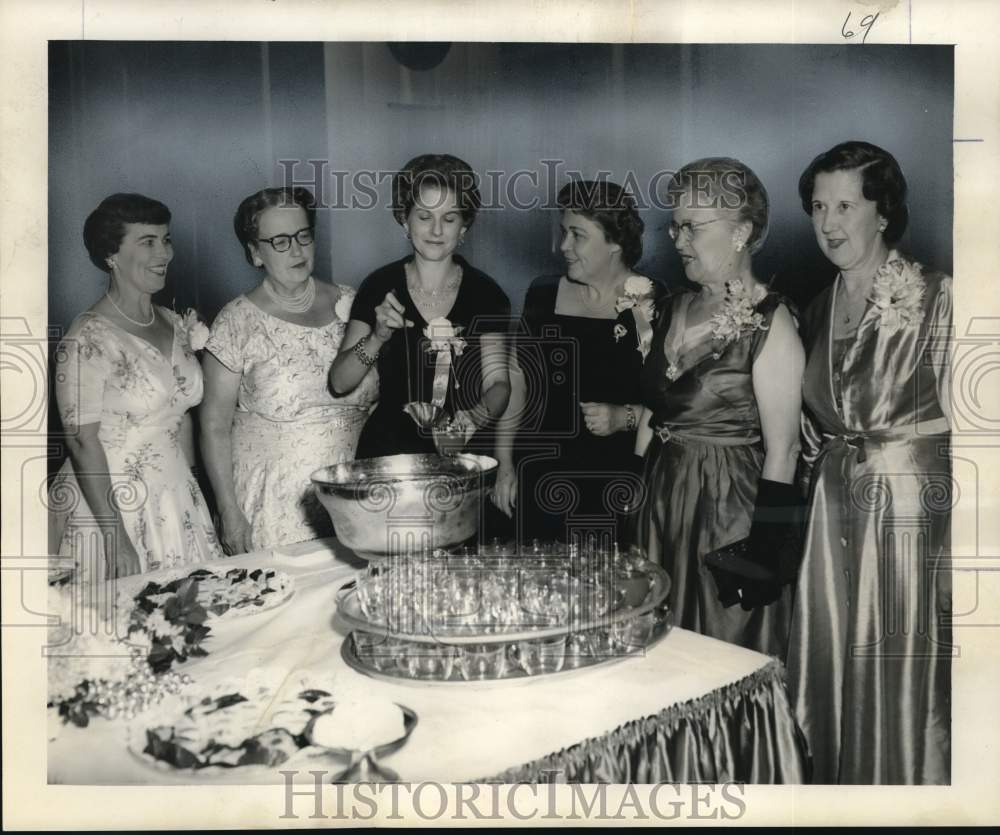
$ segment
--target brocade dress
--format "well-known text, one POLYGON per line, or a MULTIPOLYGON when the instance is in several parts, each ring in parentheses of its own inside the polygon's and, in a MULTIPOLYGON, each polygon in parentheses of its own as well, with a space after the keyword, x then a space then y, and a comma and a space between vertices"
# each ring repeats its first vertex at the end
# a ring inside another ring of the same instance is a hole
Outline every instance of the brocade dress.
MULTIPOLYGON (((184 566, 223 557, 205 501, 182 448, 181 433, 184 415, 202 400, 203 376, 179 314, 159 306, 157 310, 172 323, 174 332, 170 356, 165 356, 149 342, 122 329, 99 313, 85 312, 74 321, 57 350, 55 392, 64 429, 72 434, 77 427, 100 422, 98 437, 107 458, 111 498, 118 505, 123 524, 140 561, 140 572, 184 566)), ((68 458, 50 488, 49 503, 59 537, 59 555, 73 557, 85 583, 105 579, 104 539, 77 482, 72 463, 68 458)))
POLYGON ((950 779, 950 573, 938 563, 949 553, 952 492, 948 406, 949 367, 947 335, 951 320, 951 278, 927 271, 892 254, 907 276, 919 275, 909 296, 914 317, 897 329, 891 311, 870 303, 853 337, 833 339, 835 284, 816 299, 806 315, 807 364, 804 379, 804 459, 811 467, 811 498, 804 555, 798 582, 787 663, 793 705, 813 755, 813 782, 856 784, 947 784, 950 779))
POLYGON ((642 403, 652 411, 653 436, 645 454, 644 480, 649 494, 637 517, 637 543, 670 574, 672 582, 668 601, 678 626, 771 655, 784 656, 791 596, 787 587, 778 601, 747 612, 738 604, 726 608, 719 602, 716 584, 704 561, 705 554, 748 536, 764 459, 759 413, 753 390, 752 363, 763 348, 771 320, 782 299, 770 291, 755 304, 763 325, 725 346, 713 336, 712 323, 686 328, 687 310, 695 294, 683 291, 665 300, 649 356, 641 373, 642 403))
POLYGON ((369 374, 353 392, 341 398, 331 395, 326 377, 343 339, 353 288, 338 284, 341 294, 333 321, 322 327, 301 326, 268 314, 243 295, 228 303, 216 316, 206 348, 231 372, 242 374, 232 429, 232 450, 234 489, 240 507, 250 525, 254 550, 334 535, 332 524, 311 483, 309 474, 322 467, 353 460, 361 431, 377 393, 377 375, 369 374))

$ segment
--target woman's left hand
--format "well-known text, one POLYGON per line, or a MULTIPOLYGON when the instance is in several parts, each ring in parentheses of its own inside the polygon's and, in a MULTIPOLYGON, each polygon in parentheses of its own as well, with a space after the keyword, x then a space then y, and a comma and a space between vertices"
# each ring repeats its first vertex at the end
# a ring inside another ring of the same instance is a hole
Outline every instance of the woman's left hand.
POLYGON ((586 427, 591 433, 597 436, 607 436, 623 430, 625 426, 625 407, 618 405, 605 403, 581 402, 581 407, 586 427))

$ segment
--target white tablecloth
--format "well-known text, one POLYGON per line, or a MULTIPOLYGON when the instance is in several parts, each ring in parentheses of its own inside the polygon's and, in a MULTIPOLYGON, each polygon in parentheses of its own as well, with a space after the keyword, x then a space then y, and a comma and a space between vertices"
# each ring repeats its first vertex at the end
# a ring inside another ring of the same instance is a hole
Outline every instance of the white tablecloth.
MULTIPOLYGON (((288 548, 290 555, 254 554, 223 562, 225 567, 271 565, 295 577, 296 591, 290 602, 273 610, 216 625, 204 646, 210 655, 178 666, 198 681, 221 675, 242 675, 256 667, 277 665, 286 669, 319 669, 363 683, 373 693, 412 708, 420 719, 405 747, 381 761, 407 781, 460 782, 497 774, 609 732, 627 722, 654 715, 668 707, 697 698, 745 679, 772 661, 766 656, 677 628, 644 655, 591 669, 576 670, 549 678, 515 680, 507 683, 397 684, 368 678, 348 667, 339 654, 346 633, 335 623, 335 594, 359 566, 329 541, 288 548)), ((67 725, 49 746, 48 769, 50 784, 164 784, 204 782, 190 776, 165 773, 142 764, 125 747, 125 724, 98 718, 82 729, 67 725)), ((234 782, 283 782, 277 770, 248 780, 246 774, 234 775, 234 782)))

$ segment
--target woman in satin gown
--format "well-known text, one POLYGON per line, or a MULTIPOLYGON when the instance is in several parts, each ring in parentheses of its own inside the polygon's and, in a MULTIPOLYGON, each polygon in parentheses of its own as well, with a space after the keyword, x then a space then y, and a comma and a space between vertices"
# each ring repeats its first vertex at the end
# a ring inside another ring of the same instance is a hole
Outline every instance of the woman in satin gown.
POLYGON ((749 538, 753 549, 765 564, 773 552, 760 521, 769 505, 788 502, 797 463, 803 351, 789 305, 752 275, 751 254, 762 245, 767 230, 768 204, 765 188, 749 168, 735 159, 713 158, 694 161, 677 172, 669 188, 675 204, 670 230, 688 279, 701 289, 677 292, 663 301, 650 355, 640 376, 644 409, 635 452, 645 452, 644 477, 648 496, 637 517, 637 541, 652 560, 658 560, 672 577, 669 603, 678 626, 760 651, 784 656, 790 606, 790 586, 774 580, 745 580, 708 566, 706 555, 749 538))
POLYGON ((886 151, 864 142, 847 142, 815 158, 798 184, 804 210, 810 214, 820 250, 841 270, 835 282, 812 303, 806 315, 807 364, 803 389, 806 476, 811 475, 811 498, 805 548, 793 614, 788 661, 790 687, 797 716, 812 749, 815 782, 857 784, 949 783, 950 777, 950 629, 945 619, 950 608, 951 574, 938 568, 949 548, 951 493, 948 335, 952 306, 950 277, 924 268, 891 248, 907 225, 906 184, 896 160, 886 151))

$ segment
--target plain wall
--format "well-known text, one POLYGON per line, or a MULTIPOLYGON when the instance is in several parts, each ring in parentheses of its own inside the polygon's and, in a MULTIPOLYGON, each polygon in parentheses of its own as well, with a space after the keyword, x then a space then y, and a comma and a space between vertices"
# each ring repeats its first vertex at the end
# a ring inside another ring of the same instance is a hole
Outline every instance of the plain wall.
MULTIPOLYGON (((866 139, 895 153, 910 183, 911 225, 901 247, 919 260, 950 273, 952 268, 952 139, 953 51, 951 46, 453 44, 436 68, 408 70, 384 43, 145 43, 57 41, 50 43, 49 320, 63 329, 106 290, 106 277, 89 262, 80 237, 84 219, 103 197, 115 191, 139 191, 170 206, 176 254, 160 303, 197 307, 209 321, 230 298, 253 287, 261 275, 246 263, 232 230, 232 215, 240 200, 257 189, 281 183, 279 160, 300 160, 293 174, 309 184, 324 160, 319 190, 326 202, 368 199, 365 187, 339 192, 330 170, 346 171, 348 183, 362 171, 393 171, 418 152, 450 152, 467 160, 478 173, 503 172, 483 184, 484 198, 505 208, 483 211, 468 236, 463 255, 499 280, 518 310, 524 290, 536 274, 560 271, 555 211, 511 208, 502 188, 516 171, 534 172, 538 185, 519 179, 519 200, 547 202, 574 170, 589 178, 601 171, 638 185, 640 197, 656 175, 704 155, 736 156, 751 166, 767 186, 772 204, 770 237, 755 261, 756 272, 802 303, 833 277, 797 199, 796 180, 814 155, 845 139, 866 139)), ((388 207, 389 183, 383 179, 375 208, 334 208, 320 213, 316 276, 356 285, 375 267, 409 251, 388 207)), ((663 228, 670 212, 653 207, 643 211, 647 226, 642 269, 671 283, 683 273, 663 228)), ((413 65, 445 49, 410 44, 402 60, 413 65)))

